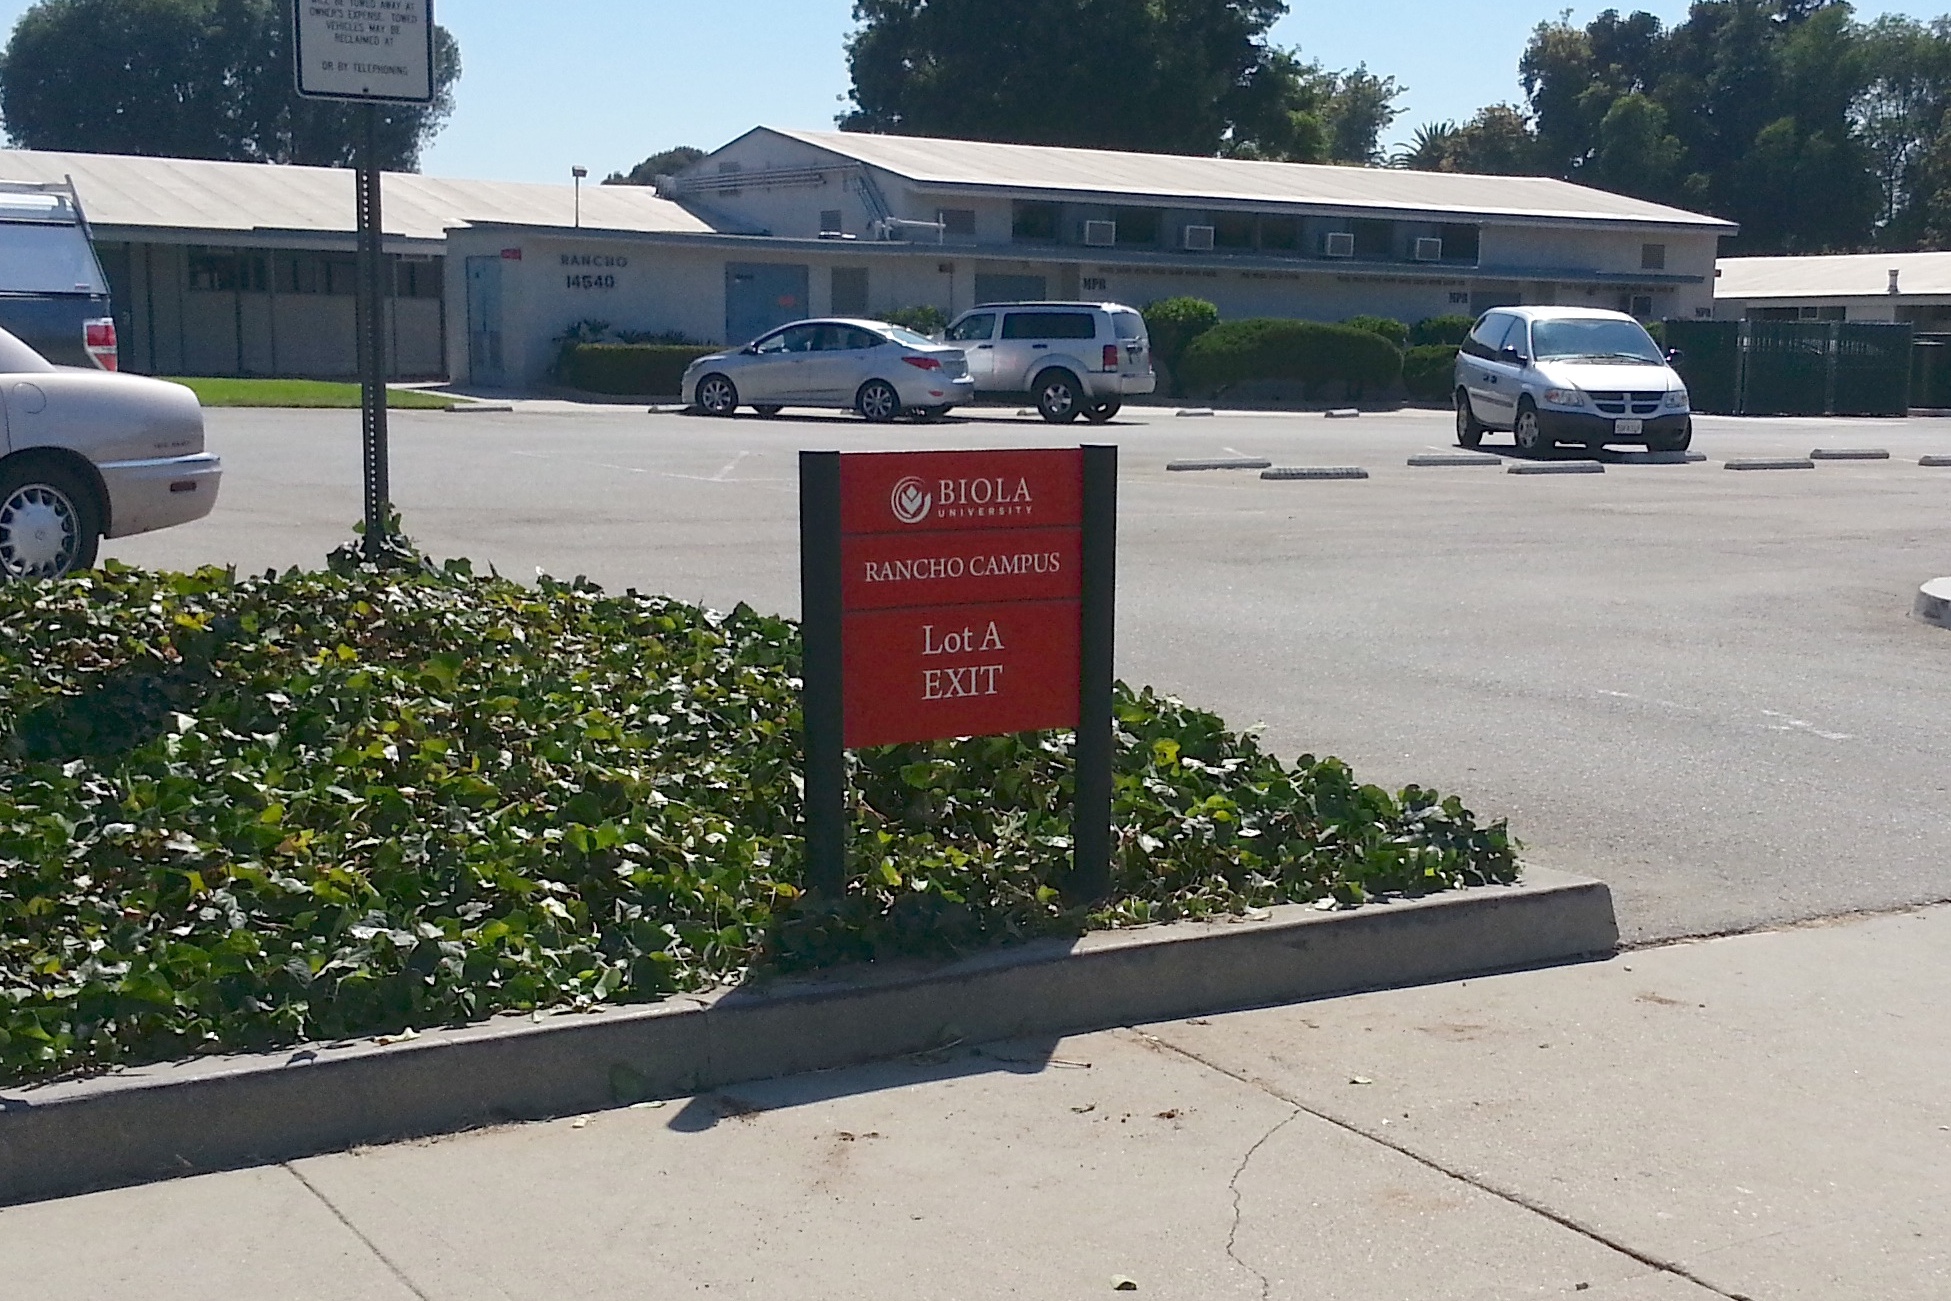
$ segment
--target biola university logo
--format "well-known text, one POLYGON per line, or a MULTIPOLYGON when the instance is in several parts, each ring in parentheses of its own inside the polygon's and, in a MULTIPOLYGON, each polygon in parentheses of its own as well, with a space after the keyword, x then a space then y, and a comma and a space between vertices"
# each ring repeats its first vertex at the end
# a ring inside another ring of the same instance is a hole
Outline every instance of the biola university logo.
POLYGON ((932 510, 933 500, 927 490, 925 482, 917 476, 907 476, 898 481, 891 492, 890 503, 892 513, 899 522, 910 525, 919 523, 927 519, 932 510))
POLYGON ((917 476, 906 476, 894 485, 890 499, 891 512, 899 522, 911 525, 920 523, 934 515, 942 519, 996 518, 1033 515, 1034 499, 1026 478, 1018 477, 1013 482, 1005 476, 965 479, 942 479, 937 481, 935 492, 931 493, 926 482, 917 476))

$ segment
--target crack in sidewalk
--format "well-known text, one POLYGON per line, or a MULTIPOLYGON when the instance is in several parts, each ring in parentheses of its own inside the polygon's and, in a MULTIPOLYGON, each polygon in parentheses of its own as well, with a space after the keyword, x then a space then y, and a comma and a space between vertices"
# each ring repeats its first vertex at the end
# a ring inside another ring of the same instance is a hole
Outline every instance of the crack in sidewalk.
POLYGON ((1232 1220, 1225 1246, 1226 1254, 1238 1265, 1252 1274, 1259 1282, 1262 1301, 1269 1301, 1271 1283, 1267 1276, 1239 1256, 1236 1250, 1236 1241, 1242 1220, 1241 1192, 1238 1185, 1247 1168, 1259 1150, 1284 1128, 1305 1113, 1296 1107, 1260 1137, 1246 1152, 1230 1178, 1228 1187, 1232 1197, 1232 1220))
POLYGON ((370 1251, 414 1297, 422 1301, 433 1301, 398 1265, 327 1196, 290 1162, 282 1162, 281 1167, 287 1170, 298 1182, 330 1211, 332 1215, 370 1251))
MULTIPOLYGON (((1283 1127, 1304 1114, 1397 1153, 1437 1173, 1538 1216, 1655 1271, 1677 1277, 1728 1301, 1752 1301, 1750 1297, 1716 1286, 1679 1263, 1655 1256, 1511 1189, 1505 1189, 1411 1149, 1403 1143, 1316 1108, 1261 1078, 1245 1075, 1162 1038, 1137 1031, 1150 1046, 1163 1049, 1262 1092, 1296 1110, 1256 1143, 1233 1175, 1235 1184, 1255 1151, 1283 1127)), ((1233 1254, 1233 1234, 1229 1234, 1228 1254, 1263 1281, 1262 1301, 1269 1293, 1266 1277, 1233 1254)), ((1234 1234, 1239 1226, 1239 1195, 1234 1186, 1234 1234)))

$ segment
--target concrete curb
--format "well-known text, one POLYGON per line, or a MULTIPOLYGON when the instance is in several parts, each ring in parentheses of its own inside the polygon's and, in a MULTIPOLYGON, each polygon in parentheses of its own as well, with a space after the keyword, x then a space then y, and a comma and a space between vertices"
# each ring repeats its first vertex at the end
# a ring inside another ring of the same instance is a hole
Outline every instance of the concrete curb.
POLYGON ((1524 462, 1508 464, 1506 473, 1518 475, 1579 474, 1605 473, 1605 464, 1592 461, 1571 461, 1567 462, 1524 462))
POLYGON ((512 413, 515 409, 512 404, 500 403, 484 403, 464 402, 449 406, 444 410, 449 414, 473 414, 512 413))
POLYGON ((941 965, 893 964, 583 1015, 506 1018, 384 1045, 366 1040, 263 1055, 206 1059, 0 1093, 0 1205, 522 1120, 591 1111, 760 1079, 899 1056, 954 1042, 1064 1034, 1467 976, 1609 954, 1617 945, 1610 889, 1596 881, 1533 868, 1518 886, 1481 887, 1331 913, 1300 905, 1277 908, 1267 920, 1183 924, 1024 944, 941 965))
POLYGON ((1951 467, 1951 456, 1928 455, 1920 457, 1918 462, 1920 466, 1931 468, 1951 467))
POLYGON ((1426 455, 1414 455, 1407 458, 1406 464, 1411 467, 1462 467, 1503 465, 1506 459, 1492 454, 1445 453, 1426 455))
POLYGON ((1857 460, 1890 460, 1892 455, 1885 449, 1858 448, 1824 449, 1819 448, 1811 451, 1809 455, 1812 460, 1852 461, 1857 460))
POLYGON ((1259 476, 1264 480, 1344 480, 1369 479, 1368 470, 1358 467, 1311 467, 1275 467, 1264 469, 1259 476))
POLYGON ((1264 458, 1222 458, 1218 459, 1204 459, 1178 460, 1167 463, 1166 470, 1172 472, 1184 472, 1226 470, 1263 470, 1271 467, 1272 462, 1264 458))
POLYGON ((1914 614, 1919 619, 1951 630, 1951 576, 1934 580, 1921 587, 1914 606, 1914 614))
POLYGON ((1814 459, 1803 458, 1761 459, 1735 459, 1724 462, 1727 470, 1745 471, 1808 469, 1815 469, 1814 459))

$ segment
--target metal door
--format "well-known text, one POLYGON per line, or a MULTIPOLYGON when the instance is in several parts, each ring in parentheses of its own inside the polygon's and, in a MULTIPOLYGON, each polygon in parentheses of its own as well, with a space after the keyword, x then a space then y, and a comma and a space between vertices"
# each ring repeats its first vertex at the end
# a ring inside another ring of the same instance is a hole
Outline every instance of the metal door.
POLYGON ((498 256, 470 256, 466 260, 467 316, 469 381, 477 386, 498 387, 504 382, 504 363, 502 313, 502 259, 498 256))
POLYGON ((742 346, 770 330, 808 316, 809 269, 806 265, 763 263, 727 263, 725 272, 726 294, 726 343, 734 347, 742 346))

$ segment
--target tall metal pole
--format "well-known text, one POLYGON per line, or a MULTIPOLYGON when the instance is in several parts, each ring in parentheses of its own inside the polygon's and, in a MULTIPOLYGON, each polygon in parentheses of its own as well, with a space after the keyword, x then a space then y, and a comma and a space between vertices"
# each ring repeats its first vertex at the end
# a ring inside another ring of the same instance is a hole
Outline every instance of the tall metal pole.
POLYGON ((387 363, 381 197, 382 190, 376 105, 369 103, 360 105, 362 137, 356 180, 358 257, 356 331, 358 336, 358 363, 362 387, 362 439, 365 527, 364 550, 367 560, 377 560, 386 545, 390 499, 386 377, 387 363))
POLYGON ((1118 448, 1112 445, 1088 445, 1083 448, 1083 517, 1079 720, 1075 746, 1075 800, 1073 812, 1073 863, 1068 892, 1074 902, 1093 902, 1106 896, 1111 888, 1113 772, 1118 448))
POLYGON ((841 466, 839 452, 800 452, 802 595, 802 705, 806 871, 809 888, 831 900, 845 894, 847 829, 842 650, 841 466))

